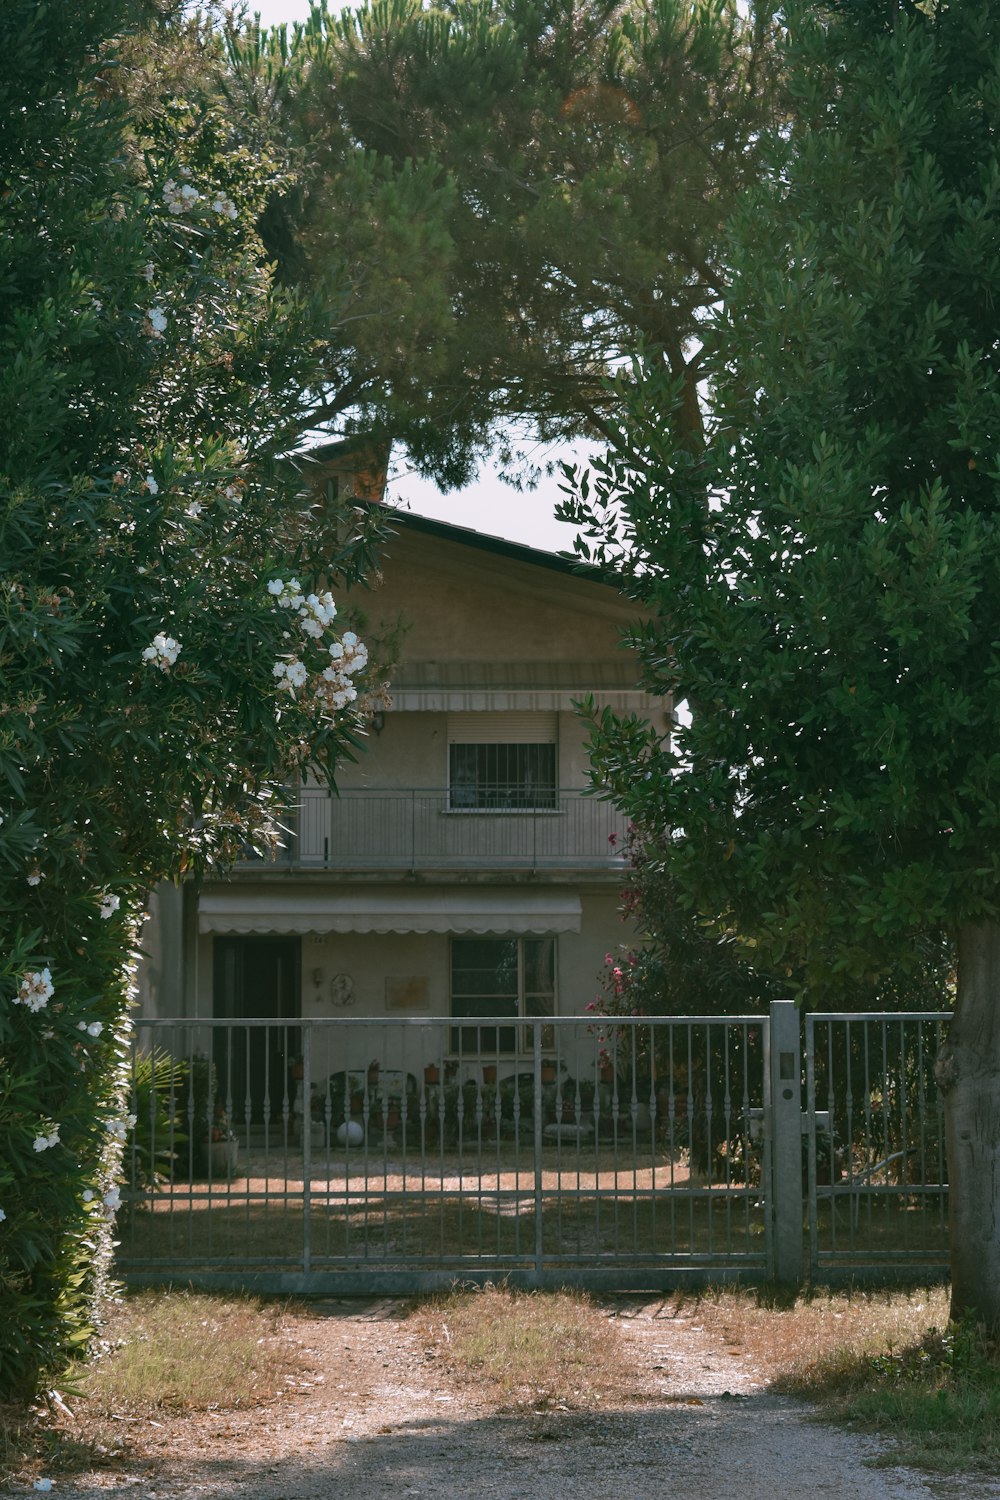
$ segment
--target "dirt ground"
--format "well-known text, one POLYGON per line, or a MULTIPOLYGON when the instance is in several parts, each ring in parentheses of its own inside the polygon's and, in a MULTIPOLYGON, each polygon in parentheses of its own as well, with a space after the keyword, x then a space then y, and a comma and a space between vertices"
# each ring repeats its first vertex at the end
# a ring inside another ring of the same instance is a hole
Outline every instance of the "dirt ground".
MULTIPOLYGON (((455 1500, 651 1500, 682 1495, 688 1500, 978 1500, 1000 1497, 1000 1481, 929 1478, 899 1468, 870 1466, 888 1451, 878 1440, 816 1423, 807 1407, 770 1393, 742 1351, 710 1337, 691 1308, 662 1299, 616 1299, 605 1306, 634 1352, 639 1381, 619 1403, 592 1411, 552 1410, 511 1415, 498 1410, 476 1387, 455 1377, 398 1300, 316 1301, 293 1323, 292 1336, 303 1350, 303 1373, 270 1405, 244 1412, 220 1411, 129 1425, 103 1467, 52 1484, 53 1500, 364 1500, 384 1496, 455 1500)), ((31 1479, 11 1489, 32 1493, 31 1479)))

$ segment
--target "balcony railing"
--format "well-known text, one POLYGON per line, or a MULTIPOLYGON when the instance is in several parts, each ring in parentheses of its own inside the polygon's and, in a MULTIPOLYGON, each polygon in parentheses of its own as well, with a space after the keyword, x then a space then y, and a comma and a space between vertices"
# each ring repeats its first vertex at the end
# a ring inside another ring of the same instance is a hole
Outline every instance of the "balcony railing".
MULTIPOLYGON (((585 869, 615 871, 622 870, 625 820, 610 804, 579 793, 545 793, 549 805, 535 808, 455 807, 448 789, 353 789, 334 794, 323 788, 300 789, 282 821, 287 831, 273 864, 304 869, 585 869)), ((264 861, 242 861, 240 869, 260 868, 264 861)))

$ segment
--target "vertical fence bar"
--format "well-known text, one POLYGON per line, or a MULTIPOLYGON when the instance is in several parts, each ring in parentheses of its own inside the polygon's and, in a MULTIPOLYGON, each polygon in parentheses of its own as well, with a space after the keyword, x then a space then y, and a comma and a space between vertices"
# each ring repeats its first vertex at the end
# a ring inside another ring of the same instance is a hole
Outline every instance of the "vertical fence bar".
POLYGON ((302 1253, 303 1273, 308 1274, 312 1267, 311 1227, 312 1197, 312 1135, 311 1090, 312 1073, 311 1056, 312 1028, 306 1026, 301 1040, 303 1067, 300 1083, 303 1094, 301 1121, 303 1168, 303 1202, 302 1206, 303 1226, 303 1242, 302 1253))
MULTIPOLYGON (((813 1014, 808 1014, 805 1019, 806 1079, 806 1104, 808 1135, 808 1209, 809 1239, 809 1261, 810 1275, 815 1276, 818 1259, 818 1251, 816 1118, 815 1021, 813 1014)), ((829 1102, 831 1082, 828 1072, 827 1083, 827 1096, 829 1102)))
POLYGON ((534 1082, 533 1095, 534 1206, 535 1210, 534 1261, 535 1276, 540 1280, 543 1270, 544 1250, 543 1227, 543 1108, 541 1078, 542 1058, 542 1023, 536 1019, 531 1022, 534 1082))

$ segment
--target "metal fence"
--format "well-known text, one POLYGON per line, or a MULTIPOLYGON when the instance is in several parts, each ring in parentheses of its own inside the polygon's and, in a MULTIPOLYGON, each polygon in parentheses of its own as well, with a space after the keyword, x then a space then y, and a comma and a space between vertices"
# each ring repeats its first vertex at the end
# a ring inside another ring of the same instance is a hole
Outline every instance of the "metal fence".
POLYGON ((334 795, 325 788, 305 788, 297 792, 285 818, 288 832, 275 862, 299 867, 332 869, 509 867, 514 868, 623 868, 621 815, 607 803, 579 793, 547 793, 542 806, 497 808, 458 806, 448 789, 345 789, 334 795))
POLYGON ((125 1214, 120 1225, 120 1268, 132 1282, 172 1279, 290 1291, 407 1291, 501 1277, 522 1285, 576 1284, 608 1288, 667 1287, 689 1281, 801 1279, 809 1262, 814 1275, 936 1273, 944 1270, 946 1196, 938 1101, 930 1065, 945 1017, 808 1017, 803 1057, 796 1008, 783 1004, 766 1016, 594 1020, 578 1017, 476 1018, 481 1047, 474 1057, 454 1050, 455 1019, 149 1020, 137 1022, 125 1214))

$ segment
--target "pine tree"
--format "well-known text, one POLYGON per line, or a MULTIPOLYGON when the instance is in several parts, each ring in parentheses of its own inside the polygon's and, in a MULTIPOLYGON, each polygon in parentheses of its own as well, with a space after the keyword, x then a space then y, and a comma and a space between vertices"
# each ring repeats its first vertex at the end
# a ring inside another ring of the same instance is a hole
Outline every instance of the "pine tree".
POLYGON ((334 17, 317 9, 293 42, 255 32, 233 45, 235 83, 264 115, 279 101, 290 145, 305 150, 311 169, 302 190, 271 202, 264 232, 285 277, 313 289, 336 267, 337 286, 349 289, 326 346, 332 391, 317 418, 385 432, 405 443, 420 467, 450 485, 465 480, 480 453, 525 425, 544 438, 603 437, 617 405, 605 377, 639 341, 686 386, 683 418, 694 441, 701 427, 696 392, 702 354, 689 343, 725 281, 719 255, 722 230, 736 191, 756 177, 760 125, 774 116, 778 91, 768 6, 759 5, 754 20, 729 0, 661 0, 614 7, 601 0, 465 0, 430 10, 416 0, 380 0, 334 17))

